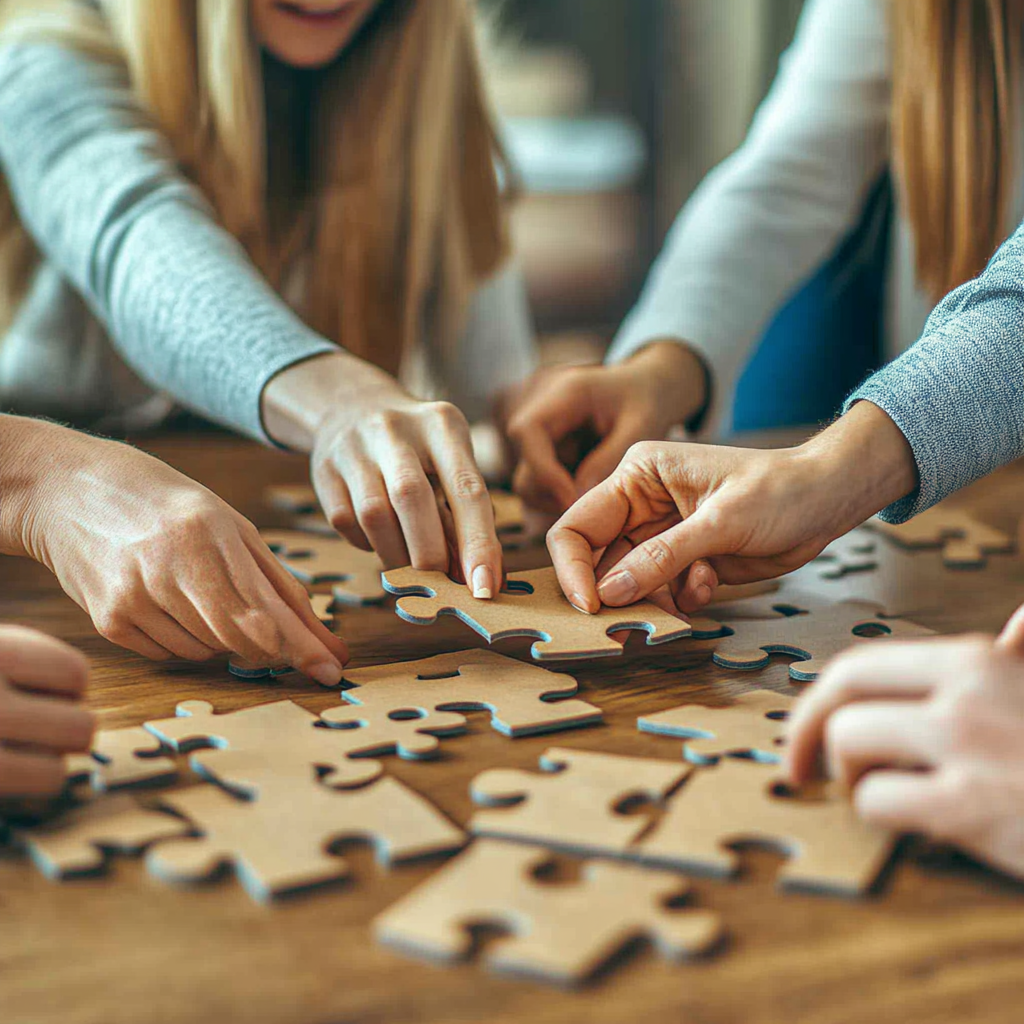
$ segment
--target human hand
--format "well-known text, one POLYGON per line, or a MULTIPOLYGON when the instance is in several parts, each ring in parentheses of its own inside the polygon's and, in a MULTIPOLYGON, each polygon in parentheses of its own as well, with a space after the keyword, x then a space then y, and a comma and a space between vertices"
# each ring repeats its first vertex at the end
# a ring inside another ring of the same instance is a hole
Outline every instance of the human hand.
POLYGON ((508 416, 507 434, 519 457, 512 486, 532 507, 559 515, 583 494, 610 475, 631 445, 642 440, 663 439, 672 427, 689 420, 705 405, 707 388, 704 366, 690 348, 676 342, 656 342, 624 363, 608 366, 561 366, 540 371, 508 416), (568 449, 584 438, 583 451, 568 449))
POLYGON ((473 455, 468 424, 462 413, 450 403, 417 400, 408 395, 390 376, 364 362, 343 354, 332 354, 300 364, 271 381, 266 397, 276 438, 311 451, 311 478, 327 518, 353 545, 376 551, 387 568, 410 565, 420 569, 450 571, 449 541, 441 515, 447 504, 459 569, 477 597, 491 598, 500 589, 503 567, 501 546, 497 537, 490 497, 473 455))
POLYGON ((998 868, 1024 877, 1024 660, 988 639, 970 637, 862 646, 845 653, 831 663, 798 704, 788 724, 787 772, 796 785, 812 778, 822 753, 830 774, 851 791, 856 810, 867 821, 893 830, 917 832, 954 844, 998 868))
POLYGON ((65 784, 66 775, 63 754, 89 750, 95 725, 94 717, 81 703, 88 680, 88 662, 78 651, 60 641, 33 630, 3 624, 0 628, 0 798, 12 799, 59 795, 65 784))
POLYGON ((18 420, 19 444, 5 431, 5 476, 10 466, 9 487, 5 483, 3 537, 7 553, 28 555, 48 566, 68 594, 90 615, 101 636, 151 659, 181 658, 199 661, 227 651, 258 664, 288 664, 327 686, 339 683, 347 647, 316 618, 306 592, 269 551, 252 524, 214 494, 160 461, 126 445, 94 438, 45 422, 18 420))
POLYGON ((633 446, 611 477, 580 499, 548 532, 548 546, 565 596, 585 611, 596 612, 602 603, 619 608, 669 586, 679 611, 692 612, 706 604, 716 583, 742 583, 782 575, 812 559, 832 540, 914 487, 917 475, 909 445, 887 415, 864 401, 829 429, 800 448, 763 451, 684 443, 646 442, 633 446), (705 559, 712 571, 696 570, 705 559))

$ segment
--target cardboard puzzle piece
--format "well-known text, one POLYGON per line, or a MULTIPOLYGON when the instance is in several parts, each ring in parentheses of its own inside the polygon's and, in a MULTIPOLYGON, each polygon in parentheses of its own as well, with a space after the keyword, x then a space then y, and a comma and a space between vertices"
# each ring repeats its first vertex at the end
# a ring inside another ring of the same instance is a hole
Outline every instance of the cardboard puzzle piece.
POLYGON ((591 725, 602 721, 601 709, 573 697, 579 689, 573 676, 555 673, 487 650, 469 650, 439 655, 420 660, 345 671, 344 681, 357 687, 343 692, 342 698, 357 708, 330 709, 320 716, 331 725, 351 720, 351 716, 368 715, 386 716, 414 713, 420 717, 430 712, 490 711, 492 728, 510 737, 526 736, 591 725))
POLYGON ((320 508, 315 491, 310 484, 295 484, 293 485, 278 485, 268 486, 264 493, 267 504, 271 507, 280 511, 300 515, 318 513, 320 508))
POLYGON ((403 568, 385 573, 384 582, 388 591, 399 596, 395 611, 408 622, 432 625, 440 615, 455 615, 490 642, 516 636, 537 637, 530 651, 537 661, 620 655, 623 646, 608 635, 612 632, 635 629, 647 631, 647 645, 658 644, 691 635, 690 625, 646 601, 622 609, 605 608, 591 616, 575 609, 560 590, 553 567, 508 575, 507 588, 491 600, 474 599, 468 588, 449 579, 444 573, 403 568))
POLYGON ((92 797, 66 810, 56 817, 32 828, 14 830, 15 840, 25 848, 41 872, 51 879, 62 879, 100 872, 105 868, 109 854, 136 855, 157 841, 186 836, 190 831, 189 824, 163 812, 143 807, 128 793, 92 797))
POLYGON ((852 574, 870 571, 878 567, 879 558, 877 538, 864 529, 856 529, 834 540, 822 551, 814 562, 819 569, 818 575, 824 580, 838 580, 852 574))
POLYGON ((134 785, 173 781, 177 775, 177 767, 173 759, 165 756, 165 750, 160 740, 141 726, 111 730, 100 730, 95 735, 91 753, 67 757, 68 782, 89 782, 93 790, 102 792, 134 785))
POLYGON ((896 841, 892 833, 864 824, 856 815, 848 799, 831 791, 821 801, 776 795, 777 770, 772 767, 724 759, 715 767, 695 772, 672 800, 655 828, 633 850, 644 863, 721 876, 734 876, 738 869, 738 857, 727 845, 742 842, 757 842, 780 848, 790 857, 778 876, 782 888, 825 892, 856 897, 868 891, 888 861, 896 841))
POLYGON ((359 747, 359 741, 345 731, 320 728, 317 717, 289 699, 216 715, 210 702, 196 700, 179 703, 174 718, 146 722, 145 729, 180 753, 201 748, 189 758, 193 768, 205 777, 214 778, 227 787, 244 791, 252 774, 257 773, 264 767, 302 781, 313 777, 318 770, 327 774, 327 783, 333 787, 349 787, 362 785, 376 778, 383 771, 379 762, 365 759, 351 760, 351 753, 359 747))
POLYGON ((580 854, 622 855, 648 825, 646 815, 621 813, 621 809, 640 798, 659 802, 688 775, 690 768, 679 763, 552 747, 540 757, 541 773, 516 769, 491 769, 473 778, 470 792, 476 802, 494 808, 477 812, 470 821, 470 831, 477 835, 488 835, 535 843, 580 854))
POLYGON ((1014 538, 1004 532, 979 521, 966 510, 953 508, 941 503, 920 513, 906 523, 894 526, 875 517, 866 526, 897 544, 910 549, 941 549, 943 562, 948 569, 980 569, 986 567, 988 554, 1007 553, 1015 550, 1014 538))
POLYGON ((884 619, 876 607, 864 602, 846 601, 833 604, 807 592, 793 592, 787 595, 787 603, 775 605, 777 616, 751 619, 738 618, 725 621, 731 634, 718 640, 713 656, 715 663, 726 668, 738 670, 756 670, 766 667, 773 653, 787 654, 799 659, 790 666, 790 677, 800 681, 813 681, 827 661, 843 650, 858 643, 875 642, 878 637, 912 638, 933 635, 933 631, 906 620, 884 619))
POLYGON ((795 701, 790 697, 766 690, 755 690, 736 697, 729 706, 720 707, 686 704, 655 714, 638 718, 637 725, 641 732, 686 739, 682 756, 691 763, 703 765, 715 764, 722 756, 740 756, 766 763, 780 763, 779 749, 783 741, 785 720, 795 701))
POLYGON ((466 836, 425 799, 393 778, 383 778, 358 791, 330 790, 313 780, 299 781, 269 772, 257 779, 255 800, 241 800, 214 786, 199 786, 165 795, 163 803, 192 822, 200 835, 162 844, 148 853, 146 864, 152 874, 170 883, 202 882, 230 865, 250 897, 260 901, 346 877, 350 870, 345 858, 332 854, 332 846, 346 840, 366 840, 373 844, 379 862, 387 865, 460 849, 466 836))
POLYGON ((721 918, 711 911, 685 907, 669 910, 665 903, 683 898, 691 887, 683 877, 614 863, 594 862, 584 864, 579 881, 546 885, 535 876, 551 860, 546 852, 491 840, 476 840, 471 847, 376 919, 373 932, 380 943, 445 962, 466 960, 474 947, 470 927, 492 925, 510 933, 490 944, 483 959, 491 970, 571 985, 587 980, 635 939, 646 938, 665 959, 682 960, 709 952, 722 938, 721 918))
POLYGON ((289 572, 306 585, 331 584, 335 603, 357 606, 378 603, 386 596, 381 581, 382 564, 375 553, 361 550, 339 536, 323 537, 293 530, 267 531, 261 531, 261 537, 289 572))

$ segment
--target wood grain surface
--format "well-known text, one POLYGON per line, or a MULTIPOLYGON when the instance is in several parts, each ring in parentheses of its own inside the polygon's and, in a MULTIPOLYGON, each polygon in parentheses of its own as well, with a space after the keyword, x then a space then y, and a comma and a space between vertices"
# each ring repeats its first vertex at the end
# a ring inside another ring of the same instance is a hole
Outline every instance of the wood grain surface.
MULTIPOLYGON (((237 1021, 249 1024, 422 1024, 670 1021, 676 1024, 877 1024, 881 1022, 1019 1022, 1024 981, 1024 887, 955 856, 908 842, 876 897, 862 902, 777 893, 774 882, 781 858, 767 851, 745 851, 739 881, 696 880, 696 904, 721 912, 729 936, 715 957, 674 967, 641 947, 592 985, 576 992, 491 976, 476 964, 444 968, 401 956, 371 941, 370 920, 429 875, 439 862, 385 871, 364 848, 345 849, 354 867, 351 881, 268 906, 254 904, 231 877, 200 887, 173 888, 148 877, 136 861, 118 858, 107 876, 59 884, 47 881, 17 851, 0 848, 0 1023, 11 1024, 175 1024, 237 1021)), ((106 729, 167 717, 181 699, 206 699, 221 711, 288 696, 315 712, 337 704, 338 695, 292 677, 254 684, 235 680, 220 665, 151 664, 102 640, 44 569, 22 560, 0 559, 0 619, 36 626, 67 639, 91 656, 94 667, 91 701, 106 729)), ((623 657, 561 664, 581 681, 581 697, 604 708, 606 724, 559 735, 557 745, 649 757, 680 757, 680 741, 637 732, 636 719, 683 703, 763 687, 794 694, 783 656, 765 670, 741 677, 710 662, 711 642, 686 639, 652 650, 637 636, 623 657)), ((145 446, 217 491, 262 527, 284 525, 260 498, 266 484, 303 481, 304 460, 214 433, 152 439, 145 446)), ((467 790, 472 777, 488 767, 532 767, 553 736, 509 740, 490 729, 486 714, 471 714, 468 734, 443 741, 439 760, 417 763, 385 758, 386 769, 464 825, 473 811, 467 790)), ((450 620, 429 628, 404 623, 387 607, 346 609, 342 619, 356 666, 423 656, 482 644, 469 628, 450 620)), ((937 630, 995 629, 1024 597, 1024 560, 996 554, 985 573, 952 573, 942 611, 922 620, 937 630)), ((1024 470, 1017 465, 995 475, 958 498, 987 523, 1014 532, 1024 496, 1024 470)), ((509 557, 515 570, 545 563, 544 552, 532 550, 509 557)), ((494 645, 502 652, 528 659, 528 639, 494 645)))

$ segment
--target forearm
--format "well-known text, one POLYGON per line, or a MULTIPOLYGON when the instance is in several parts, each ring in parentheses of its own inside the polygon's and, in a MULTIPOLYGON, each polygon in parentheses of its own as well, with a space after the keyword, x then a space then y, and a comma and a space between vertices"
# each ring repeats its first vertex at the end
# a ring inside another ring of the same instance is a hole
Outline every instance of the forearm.
POLYGON ((34 499, 41 477, 49 471, 52 455, 63 436, 72 432, 51 423, 7 415, 0 415, 0 555, 34 557, 33 524, 34 499))

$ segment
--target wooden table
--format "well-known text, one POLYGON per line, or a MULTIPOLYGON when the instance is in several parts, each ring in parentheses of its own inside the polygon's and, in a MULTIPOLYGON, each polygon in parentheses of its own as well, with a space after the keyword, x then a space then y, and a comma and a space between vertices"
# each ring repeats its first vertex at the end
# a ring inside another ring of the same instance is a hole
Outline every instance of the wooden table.
MULTIPOLYGON (((862 902, 776 893, 773 880, 780 858, 767 852, 743 853, 744 876, 736 882, 696 881, 697 903, 721 911, 730 936, 726 948, 712 959, 674 967, 642 948, 593 985, 577 993, 491 976, 474 964, 443 969, 375 946, 367 926, 375 915, 428 876, 435 864, 382 871, 363 848, 353 853, 353 880, 268 907, 254 904, 231 877, 197 888, 172 888, 149 878, 136 860, 116 858, 107 876, 59 884, 47 881, 17 851, 0 850, 0 1023, 5 1024, 163 1024, 167 1022, 311 1024, 578 1022, 671 1021, 680 1024, 876 1024, 880 1022, 1011 1022, 1024 1016, 1024 888, 953 856, 911 851, 900 858, 878 897, 862 902)), ((152 665, 97 638, 86 618, 41 568, 28 562, 0 559, 0 618, 37 626, 80 646, 95 664, 91 702, 108 728, 169 716, 180 699, 207 698, 221 711, 289 695, 314 712, 337 703, 337 695, 294 680, 252 685, 233 680, 221 666, 152 665)), ((718 694, 762 684, 791 693, 784 662, 722 688, 729 673, 710 664, 710 643, 685 640, 649 652, 635 636, 624 657, 562 665, 579 679, 583 696, 605 710, 606 725, 557 736, 560 745, 658 757, 678 757, 679 742, 637 733, 635 719, 715 688, 718 694)), ((217 434, 165 438, 147 446, 217 491, 261 525, 277 525, 260 500, 265 484, 303 479, 303 461, 217 434)), ((509 740, 491 730, 483 716, 472 716, 469 734, 443 741, 443 757, 423 764, 387 759, 388 770, 424 794, 459 823, 471 814, 467 783, 490 765, 532 767, 552 738, 509 740)), ((477 636, 452 619, 435 629, 408 625, 387 608, 344 613, 355 665, 418 657, 477 644, 477 636)), ((1024 561, 998 556, 985 574, 953 575, 946 609, 925 624, 947 631, 964 627, 996 629, 1024 594, 1024 561), (968 583, 973 596, 962 608, 957 597, 968 583)), ((1013 529, 1024 497, 1024 469, 1015 466, 983 482, 962 498, 992 524, 1013 529)), ((527 641, 505 641, 497 649, 528 658, 527 641)))

